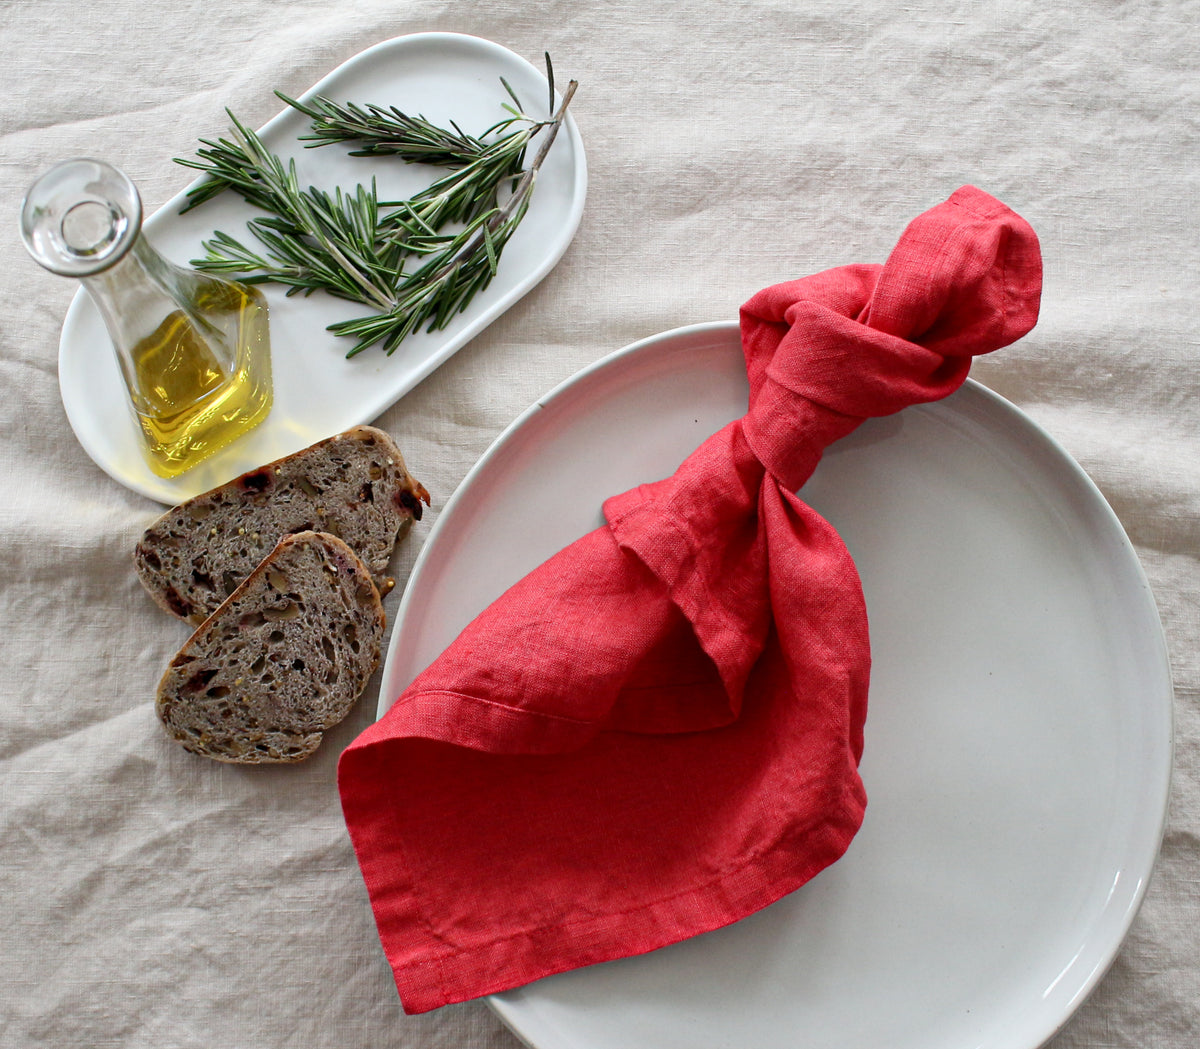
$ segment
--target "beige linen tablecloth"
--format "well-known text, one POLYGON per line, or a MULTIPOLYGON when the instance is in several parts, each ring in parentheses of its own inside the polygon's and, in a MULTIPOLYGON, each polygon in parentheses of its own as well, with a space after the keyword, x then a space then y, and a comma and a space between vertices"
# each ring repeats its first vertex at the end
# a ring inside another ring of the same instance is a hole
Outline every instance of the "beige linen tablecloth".
POLYGON ((1110 500, 1143 560, 1163 616, 1176 680, 1176 769, 1168 829, 1147 901, 1110 973, 1053 1042, 1054 1047, 1195 1047, 1200 1029, 1200 660, 1196 644, 1200 574, 1200 339, 1196 336, 1199 77, 1195 5, 1182 1, 1095 4, 884 2, 501 2, 266 2, 8 0, 0 10, 0 170, 4 223, 0 321, 2 537, 0 548, 0 1046, 508 1049, 518 1043, 482 1003, 405 1018, 381 953, 334 789, 336 756, 374 716, 377 682, 311 761, 293 768, 242 770, 191 757, 164 737, 151 697, 162 668, 189 632, 152 606, 130 570, 133 542, 160 508, 109 479, 75 443, 58 396, 55 348, 73 287, 28 260, 15 233, 18 200, 39 170, 64 157, 90 154, 119 164, 138 182, 151 212, 190 180, 171 160, 223 129, 228 105, 254 127, 278 111, 272 88, 295 94, 368 45, 405 33, 446 29, 494 39, 535 62, 549 49, 560 75, 581 81, 573 109, 588 151, 591 187, 581 230, 559 267, 525 299, 382 417, 435 501, 394 562, 401 584, 445 500, 494 437, 538 395, 615 348, 683 323, 729 319, 759 287, 842 263, 881 260, 905 222, 964 183, 975 183, 1009 203, 1039 230, 1047 265, 1041 323, 1027 340, 977 365, 973 375, 1025 409, 1077 458, 1110 500))

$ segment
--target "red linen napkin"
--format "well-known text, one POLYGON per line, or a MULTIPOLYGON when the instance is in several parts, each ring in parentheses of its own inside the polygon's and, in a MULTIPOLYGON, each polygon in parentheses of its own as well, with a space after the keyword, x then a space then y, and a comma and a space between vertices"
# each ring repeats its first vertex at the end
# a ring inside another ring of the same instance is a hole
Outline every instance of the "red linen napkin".
POLYGON ((1037 317, 1042 271, 1036 237, 1021 218, 979 189, 966 187, 910 224, 885 264, 848 266, 765 289, 742 308, 743 343, 750 383, 749 412, 708 439, 671 477, 610 498, 603 506, 607 524, 555 555, 485 610, 342 756, 338 773, 344 813, 403 1003, 410 1013, 517 986, 554 972, 642 952, 730 923, 791 892, 843 854, 861 822, 866 798, 859 775, 870 660, 865 606, 853 562, 834 529, 795 495, 828 445, 869 418, 948 395, 965 380, 972 356, 1006 345, 1029 331, 1037 317))

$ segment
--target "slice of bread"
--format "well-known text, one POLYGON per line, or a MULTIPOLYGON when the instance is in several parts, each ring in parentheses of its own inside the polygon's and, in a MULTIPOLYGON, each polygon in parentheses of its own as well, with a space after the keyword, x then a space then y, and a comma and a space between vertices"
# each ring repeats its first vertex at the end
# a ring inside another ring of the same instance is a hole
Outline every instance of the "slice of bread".
POLYGON ((196 625, 204 621, 243 582, 283 535, 309 530, 323 531, 341 537, 365 563, 381 594, 395 585, 386 573, 396 542, 405 535, 430 499, 427 491, 408 472, 399 449, 389 435, 374 427, 358 426, 244 475, 169 510, 144 533, 133 555, 137 573, 148 592, 163 609, 196 625))
POLYGON ((320 744, 324 732, 346 717, 378 664, 385 620, 379 595, 363 563, 345 543, 331 535, 310 531, 284 537, 269 555, 179 650, 159 684, 155 709, 172 737, 193 753, 232 763, 290 763, 309 757, 320 744))

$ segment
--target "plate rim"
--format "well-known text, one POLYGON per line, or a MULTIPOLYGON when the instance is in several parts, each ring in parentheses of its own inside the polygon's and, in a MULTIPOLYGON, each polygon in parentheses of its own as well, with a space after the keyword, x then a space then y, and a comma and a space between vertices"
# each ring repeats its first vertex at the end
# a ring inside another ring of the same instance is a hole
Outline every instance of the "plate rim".
MULTIPOLYGON (((1113 930, 1093 966, 1070 985, 1074 992, 1060 1011, 1055 1011, 1030 1034, 1035 1040, 1012 1044, 1036 1049, 1062 1029, 1109 971, 1128 935, 1149 890, 1167 824, 1174 768, 1174 680, 1164 626, 1146 571, 1129 536, 1101 490, 1065 447, 1051 434, 1014 403, 970 377, 963 386, 1041 443, 1042 447, 1082 490, 1092 510, 1101 516, 1105 530, 1119 542, 1126 564, 1146 603, 1138 612, 1152 626, 1154 671, 1161 690, 1147 700, 1161 707, 1150 720, 1157 724, 1156 753, 1162 748, 1156 775, 1146 789, 1147 809, 1157 815, 1149 855, 1139 857, 1138 879, 1123 910, 1112 916, 1113 930)), ((628 359, 642 352, 668 351, 672 343, 705 335, 728 338, 731 343, 741 335, 738 321, 713 321, 676 327, 635 341, 592 362, 559 383, 521 412, 491 443, 470 468, 445 503, 415 559, 398 606, 381 675, 376 717, 383 717, 398 689, 392 685, 400 639, 420 580, 429 561, 437 555, 440 535, 458 515, 458 505, 469 500, 480 477, 490 472, 490 463, 518 438, 528 422, 556 400, 567 395, 599 373, 623 366, 628 359)), ((485 1002, 515 1036, 532 1049, 565 1049, 562 1043, 550 1043, 520 1028, 515 999, 524 995, 525 987, 484 997, 485 1002)))

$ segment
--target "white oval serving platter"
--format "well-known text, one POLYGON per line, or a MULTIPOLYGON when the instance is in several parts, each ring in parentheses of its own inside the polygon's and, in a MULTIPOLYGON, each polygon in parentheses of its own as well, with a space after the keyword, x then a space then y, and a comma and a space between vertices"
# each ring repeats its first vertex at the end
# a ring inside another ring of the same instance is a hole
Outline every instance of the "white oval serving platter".
MULTIPOLYGON (((581 219, 587 187, 586 161, 579 130, 569 113, 539 174, 529 211, 505 249, 496 278, 445 330, 411 335, 389 357, 374 347, 347 361, 344 356, 354 342, 328 334, 326 325, 371 311, 321 294, 287 297, 279 286, 262 285, 270 303, 275 402, 269 418, 250 434, 176 479, 160 479, 146 464, 108 336, 97 310, 81 288, 67 312, 60 343, 59 366, 61 396, 72 428, 89 456, 115 480, 159 502, 174 504, 266 462, 356 424, 371 421, 508 309, 551 270, 569 246, 581 219)), ((532 115, 542 115, 549 103, 546 76, 524 59, 494 42, 460 34, 428 33, 401 37, 373 46, 338 67, 299 98, 322 94, 339 101, 393 105, 441 124, 454 120, 467 132, 480 133, 505 115, 501 105, 509 99, 499 80, 504 76, 532 115)), ((288 107, 259 131, 265 143, 286 160, 295 157, 302 185, 350 188, 377 178, 380 199, 404 198, 429 184, 440 171, 393 158, 355 158, 338 145, 306 150, 297 138, 308 131, 308 118, 288 107)), ((178 214, 185 197, 181 192, 145 222, 146 237, 169 259, 184 264, 202 254, 201 242, 218 229, 242 239, 247 219, 262 214, 229 191, 185 215, 178 214)))
MULTIPOLYGON (((786 899, 732 926, 649 954, 555 976, 488 1000, 505 1022, 534 1049, 964 1049, 1034 1049, 1063 1024, 1110 965, 1146 891, 1165 819, 1172 755, 1172 687, 1161 624, 1135 552, 1101 494, 1065 451, 1018 409, 971 381, 949 399, 869 422, 830 449, 801 495, 838 527, 860 569, 871 623, 874 665, 862 771, 870 799, 864 826, 844 858, 786 899)), ((745 411, 747 388, 735 323, 679 329, 630 346, 578 374, 533 406, 494 443, 446 505, 423 547, 401 602, 383 674, 380 713, 476 614, 527 571, 600 522, 604 497, 670 473, 706 436, 745 411)))

